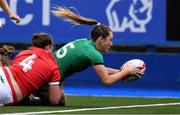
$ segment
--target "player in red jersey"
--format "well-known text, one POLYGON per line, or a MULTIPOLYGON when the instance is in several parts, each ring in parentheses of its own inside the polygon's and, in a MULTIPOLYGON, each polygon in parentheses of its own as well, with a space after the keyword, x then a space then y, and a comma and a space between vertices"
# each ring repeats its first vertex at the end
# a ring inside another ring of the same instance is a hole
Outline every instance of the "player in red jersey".
POLYGON ((56 62, 50 51, 51 51, 52 47, 52 41, 51 37, 47 34, 43 33, 37 33, 39 34, 34 34, 32 40, 32 48, 29 50, 23 51, 17 55, 12 64, 10 67, 4 67, 0 68, 0 105, 13 104, 14 104, 20 101, 25 97, 29 95, 33 92, 37 90, 44 85, 49 84, 48 96, 50 101, 52 105, 56 105, 60 101, 61 95, 59 84, 60 78, 60 74, 57 63, 56 62))

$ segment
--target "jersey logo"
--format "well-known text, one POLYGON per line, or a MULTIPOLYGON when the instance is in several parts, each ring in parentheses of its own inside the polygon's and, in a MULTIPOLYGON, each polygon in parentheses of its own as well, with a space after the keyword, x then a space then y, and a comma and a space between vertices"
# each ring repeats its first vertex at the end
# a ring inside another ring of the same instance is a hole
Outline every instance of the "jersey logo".
POLYGON ((106 9, 106 13, 109 24, 109 27, 113 30, 111 31, 118 32, 124 32, 128 29, 132 32, 137 33, 135 32, 144 33, 147 31, 146 26, 151 20, 152 18, 153 0, 111 0, 109 4, 106 9))

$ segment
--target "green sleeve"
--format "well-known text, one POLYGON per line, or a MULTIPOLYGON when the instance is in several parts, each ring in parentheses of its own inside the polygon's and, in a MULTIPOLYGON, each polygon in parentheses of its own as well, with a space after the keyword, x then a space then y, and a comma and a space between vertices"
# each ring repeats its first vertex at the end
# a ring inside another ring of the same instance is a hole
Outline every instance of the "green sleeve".
POLYGON ((101 53, 96 51, 97 52, 92 52, 89 54, 87 54, 87 56, 89 59, 91 64, 94 65, 100 64, 104 64, 104 62, 103 57, 101 53))

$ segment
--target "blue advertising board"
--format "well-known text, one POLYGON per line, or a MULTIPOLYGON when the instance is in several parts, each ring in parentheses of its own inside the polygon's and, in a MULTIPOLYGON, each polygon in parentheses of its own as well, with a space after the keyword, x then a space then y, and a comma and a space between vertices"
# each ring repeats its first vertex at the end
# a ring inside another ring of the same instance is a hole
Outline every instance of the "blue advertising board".
POLYGON ((179 62, 180 55, 174 54, 153 54, 147 53, 149 54, 137 53, 107 53, 103 55, 104 57, 105 65, 106 67, 119 68, 127 61, 133 59, 140 59, 144 61, 146 65, 146 69, 145 73, 142 77, 142 79, 140 79, 134 82, 125 82, 119 81, 112 85, 107 87, 103 85, 103 84, 93 69, 94 68, 90 68, 82 72, 74 74, 65 80, 65 91, 70 94, 85 95, 95 95, 122 96, 146 96, 157 97, 155 96, 162 97, 180 97, 180 68, 176 67, 180 64, 180 60, 179 62))
POLYGON ((0 19, 4 25, 2 30, 0 30, 0 42, 5 42, 28 43, 31 41, 31 37, 33 33, 38 32, 46 32, 52 35, 54 38, 55 43, 65 43, 77 39, 77 38, 88 37, 90 36, 90 31, 94 26, 73 26, 73 25, 63 21, 52 15, 51 11, 53 7, 57 5, 62 6, 69 8, 73 11, 85 17, 93 18, 104 24, 108 26, 113 30, 114 34, 114 44, 127 43, 158 43, 165 42, 166 34, 165 36, 166 26, 166 0, 8 0, 9 5, 11 9, 19 15, 22 19, 20 24, 16 24, 8 19, 8 18, 2 10, 0 10, 0 19))

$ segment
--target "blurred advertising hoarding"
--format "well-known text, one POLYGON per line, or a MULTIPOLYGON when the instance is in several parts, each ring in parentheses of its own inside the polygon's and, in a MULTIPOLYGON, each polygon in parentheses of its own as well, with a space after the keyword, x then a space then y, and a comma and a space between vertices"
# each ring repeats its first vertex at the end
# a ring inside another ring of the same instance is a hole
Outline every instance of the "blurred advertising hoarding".
POLYGON ((52 35, 55 43, 65 43, 74 40, 78 38, 90 37, 90 31, 95 26, 84 26, 86 25, 75 26, 56 17, 52 15, 51 10, 57 5, 71 9, 74 12, 86 17, 92 18, 97 20, 103 24, 107 25, 113 30, 114 34, 114 44, 129 43, 146 43, 144 44, 153 43, 159 43, 166 42, 166 0, 98 0, 100 1, 94 0, 10 0, 8 1, 10 8, 20 16, 22 20, 20 24, 16 24, 8 19, 8 18, 2 10, 0 10, 0 19, 4 25, 2 30, 0 30, 0 42, 2 43, 6 42, 27 43, 31 42, 31 37, 33 33, 40 32, 46 32, 52 35))

